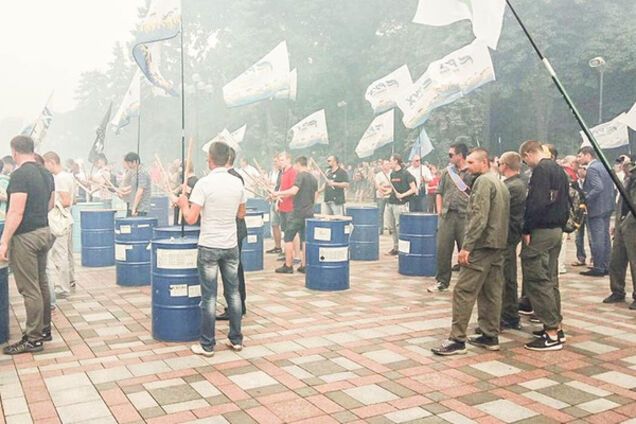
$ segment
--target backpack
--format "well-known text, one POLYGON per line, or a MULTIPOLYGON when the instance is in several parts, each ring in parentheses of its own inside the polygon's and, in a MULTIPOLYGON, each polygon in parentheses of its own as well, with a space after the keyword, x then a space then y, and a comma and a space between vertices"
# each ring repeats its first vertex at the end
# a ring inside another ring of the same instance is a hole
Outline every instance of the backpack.
POLYGON ((579 188, 577 182, 571 182, 569 186, 568 195, 568 203, 569 205, 567 222, 563 229, 564 233, 571 233, 579 229, 584 224, 587 213, 583 191, 579 188))

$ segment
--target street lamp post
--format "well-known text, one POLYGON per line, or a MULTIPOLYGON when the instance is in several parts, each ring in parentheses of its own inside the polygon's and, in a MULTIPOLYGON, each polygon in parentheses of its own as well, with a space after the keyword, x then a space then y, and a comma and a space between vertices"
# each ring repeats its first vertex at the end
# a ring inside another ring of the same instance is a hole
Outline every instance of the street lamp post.
POLYGON ((343 100, 337 103, 337 108, 343 108, 344 112, 344 118, 345 136, 343 153, 343 163, 345 164, 345 168, 348 165, 347 160, 347 154, 348 132, 348 111, 347 102, 343 100))
POLYGON ((603 123, 603 115, 602 111, 603 107, 603 98, 604 72, 606 67, 606 63, 604 59, 600 56, 594 58, 589 61, 589 66, 594 69, 597 69, 599 73, 599 124, 603 123))

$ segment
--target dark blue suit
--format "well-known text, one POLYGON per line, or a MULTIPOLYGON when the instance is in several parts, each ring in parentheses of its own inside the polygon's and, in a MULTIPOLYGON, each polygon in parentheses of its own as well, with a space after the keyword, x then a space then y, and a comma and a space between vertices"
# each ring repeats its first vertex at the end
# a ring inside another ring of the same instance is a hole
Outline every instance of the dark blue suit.
POLYGON ((595 159, 589 165, 583 187, 588 214, 588 225, 593 265, 593 270, 606 273, 608 269, 609 256, 611 249, 611 245, 609 228, 610 224, 610 218, 615 208, 615 186, 608 172, 606 171, 601 162, 595 159))

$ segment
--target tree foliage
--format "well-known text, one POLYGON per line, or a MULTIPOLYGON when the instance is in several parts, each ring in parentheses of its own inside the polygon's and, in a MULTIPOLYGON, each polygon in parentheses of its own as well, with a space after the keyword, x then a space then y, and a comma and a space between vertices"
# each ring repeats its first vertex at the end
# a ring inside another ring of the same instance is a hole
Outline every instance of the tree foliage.
MULTIPOLYGON (((225 127, 234 130, 245 123, 249 126, 243 148, 248 156, 262 158, 284 148, 288 127, 317 109, 326 108, 331 145, 329 149, 349 161, 355 161, 354 148, 374 115, 364 97, 365 88, 374 80, 407 63, 415 80, 424 72, 429 63, 471 42, 473 37, 468 20, 445 27, 430 27, 411 23, 417 0, 350 0, 339 2, 324 0, 303 1, 291 0, 183 0, 186 53, 185 73, 186 93, 186 138, 194 137, 198 147, 225 127), (287 40, 292 67, 298 68, 298 101, 274 100, 228 110, 222 100, 222 87, 283 40, 287 40), (341 100, 346 102, 346 128, 344 108, 336 107, 341 100), (193 82, 194 74, 199 74, 202 83, 193 82)), ((580 144, 579 127, 508 9, 498 50, 492 53, 498 80, 477 90, 465 98, 436 110, 425 126, 437 150, 432 156, 442 161, 447 146, 459 137, 492 149, 496 153, 517 148, 521 141, 532 138, 555 143, 563 152, 572 151, 580 144)), ((636 26, 636 4, 631 0, 596 2, 584 0, 515 0, 514 4, 537 43, 547 55, 589 125, 596 124, 598 112, 598 73, 587 65, 590 58, 603 55, 608 64, 605 76, 605 120, 609 120, 636 102, 634 79, 636 67, 636 26)), ((130 58, 130 45, 113 47, 113 59, 105 72, 85 72, 77 88, 77 108, 61 116, 51 129, 50 139, 63 154, 87 156, 97 126, 111 99, 117 108, 135 70, 130 58)), ((181 99, 155 96, 149 86, 142 87, 141 154, 147 161, 156 151, 166 159, 180 154, 181 99)), ((120 157, 124 152, 136 149, 137 127, 135 122, 123 130, 121 135, 107 134, 106 151, 111 156, 120 157)), ((161 67, 165 76, 180 82, 179 37, 161 44, 161 67)), ((417 134, 397 123, 395 151, 404 153, 417 134)), ((307 155, 324 153, 325 147, 318 147, 307 155)))

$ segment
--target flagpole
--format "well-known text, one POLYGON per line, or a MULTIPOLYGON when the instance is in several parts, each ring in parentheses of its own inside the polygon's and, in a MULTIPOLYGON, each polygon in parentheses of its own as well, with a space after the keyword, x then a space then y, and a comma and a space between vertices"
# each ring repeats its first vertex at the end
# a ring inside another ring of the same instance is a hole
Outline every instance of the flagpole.
POLYGON ((136 172, 136 185, 135 194, 138 190, 139 182, 139 171, 141 163, 140 151, 141 135, 141 115, 142 111, 141 92, 141 82, 140 84, 140 91, 139 102, 138 119, 137 140, 137 144, 136 148, 138 157, 140 158, 140 162, 137 167, 136 172))
POLYGON ((604 155, 596 139, 590 130, 576 107, 561 82, 548 59, 542 53, 514 8, 513 7, 510 0, 505 0, 513 14, 532 46, 544 65, 551 77, 558 90, 561 94, 575 117, 579 125, 587 137, 597 155, 599 160, 603 165, 609 174, 624 201, 629 208, 634 217, 636 217, 636 209, 623 185, 604 155))
POLYGON ((38 117, 37 117, 35 122, 33 123, 29 137, 32 137, 36 127, 37 123, 37 122, 42 114, 43 111, 47 108, 54 93, 54 90, 52 90, 48 98, 42 111, 38 117))
MULTIPOLYGON (((185 156, 185 100, 184 77, 184 53, 183 30, 183 19, 184 13, 182 1, 180 25, 180 39, 181 61, 181 169, 182 188, 185 183, 185 162, 184 164, 185 156)), ((185 219, 182 218, 181 223, 181 237, 185 237, 185 219)))

